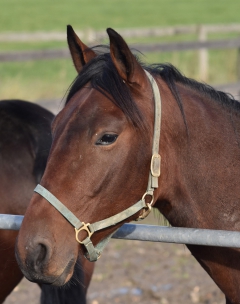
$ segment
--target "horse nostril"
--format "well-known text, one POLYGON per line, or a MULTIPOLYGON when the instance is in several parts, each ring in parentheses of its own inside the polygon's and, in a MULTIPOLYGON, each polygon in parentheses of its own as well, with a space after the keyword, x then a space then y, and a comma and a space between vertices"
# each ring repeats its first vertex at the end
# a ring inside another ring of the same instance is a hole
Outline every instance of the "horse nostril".
POLYGON ((32 252, 28 252, 31 254, 28 256, 29 262, 32 260, 32 266, 35 270, 37 272, 42 272, 44 268, 47 264, 51 256, 51 247, 46 240, 46 243, 45 241, 39 240, 38 242, 36 241, 34 249, 32 252))
POLYGON ((41 266, 41 264, 43 264, 45 259, 47 255, 47 249, 46 245, 42 244, 38 244, 38 248, 36 254, 36 260, 35 262, 37 267, 41 266))

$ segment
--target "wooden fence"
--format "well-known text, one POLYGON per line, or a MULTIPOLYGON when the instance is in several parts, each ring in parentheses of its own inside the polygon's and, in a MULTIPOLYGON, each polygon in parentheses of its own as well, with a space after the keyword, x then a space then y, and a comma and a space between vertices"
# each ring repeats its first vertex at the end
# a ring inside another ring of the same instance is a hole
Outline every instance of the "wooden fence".
MULTIPOLYGON (((240 38, 235 39, 214 40, 202 41, 191 41, 179 42, 163 43, 133 44, 129 46, 132 48, 138 50, 142 52, 163 52, 180 51, 189 50, 210 49, 227 49, 240 48, 240 38)), ((61 58, 66 58, 70 56, 68 49, 64 48, 64 49, 43 50, 35 51, 20 51, 12 52, 0 53, 0 61, 4 62, 9 61, 23 61, 44 59, 61 58)))
MULTIPOLYGON (((208 34, 219 33, 240 33, 240 24, 227 24, 225 25, 202 25, 182 26, 154 28, 147 28, 125 29, 116 29, 125 39, 130 38, 162 37, 167 36, 173 36, 189 34, 194 34, 199 36, 199 40, 206 40, 208 34)), ((45 32, 23 33, 0 33, 0 42, 23 42, 46 41, 66 41, 66 32, 45 32)), ((104 41, 107 37, 106 31, 96 31, 91 29, 83 30, 76 30, 79 37, 86 43, 93 43, 100 42, 104 41)))
MULTIPOLYGON (((220 39, 208 40, 208 34, 225 33, 240 33, 240 24, 230 24, 228 25, 211 25, 189 26, 183 26, 160 28, 130 29, 122 29, 118 31, 125 39, 136 38, 157 37, 182 35, 189 34, 193 34, 197 36, 197 41, 189 41, 165 43, 132 44, 131 47, 140 51, 141 52, 170 52, 175 51, 198 50, 199 54, 199 73, 201 81, 207 81, 208 73, 208 49, 238 49, 238 59, 236 63, 237 69, 237 79, 240 80, 240 34, 239 38, 229 39, 220 39)), ((53 50, 24 51, 0 53, 0 62, 13 61, 22 61, 59 58, 66 58, 70 56, 68 49, 57 49, 53 50)), ((0 42, 14 42, 51 41, 66 41, 66 33, 55 32, 47 33, 40 32, 36 33, 22 33, 18 34, 14 33, 0 34, 0 42)), ((104 42, 107 37, 106 31, 94 31, 89 29, 85 31, 76 31, 80 37, 84 41, 88 44, 92 45, 104 42)), ((237 85, 240 87, 239 82, 237 85)))

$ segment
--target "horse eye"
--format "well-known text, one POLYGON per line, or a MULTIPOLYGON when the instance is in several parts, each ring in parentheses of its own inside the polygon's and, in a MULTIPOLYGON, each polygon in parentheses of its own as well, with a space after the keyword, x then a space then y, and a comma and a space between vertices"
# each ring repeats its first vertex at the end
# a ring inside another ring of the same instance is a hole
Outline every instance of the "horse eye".
POLYGON ((96 143, 96 145, 109 145, 115 142, 118 136, 119 135, 113 134, 104 134, 96 143))

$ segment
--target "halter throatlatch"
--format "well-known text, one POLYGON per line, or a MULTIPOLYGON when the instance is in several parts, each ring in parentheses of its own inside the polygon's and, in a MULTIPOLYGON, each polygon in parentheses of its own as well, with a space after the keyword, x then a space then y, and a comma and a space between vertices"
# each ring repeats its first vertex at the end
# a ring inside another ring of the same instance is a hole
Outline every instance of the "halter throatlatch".
POLYGON ((154 189, 158 188, 158 178, 160 175, 160 168, 161 158, 159 154, 160 129, 161 127, 161 102, 160 93, 156 82, 149 72, 145 71, 145 72, 151 84, 155 103, 155 111, 154 128, 152 152, 151 164, 147 189, 142 198, 135 204, 119 213, 108 218, 91 224, 82 222, 65 206, 51 193, 47 189, 38 184, 34 191, 42 196, 62 214, 75 228, 77 242, 85 246, 86 252, 85 257, 90 261, 96 261, 100 256, 102 251, 112 235, 110 235, 104 239, 94 247, 91 238, 94 232, 101 230, 108 227, 113 226, 142 210, 141 215, 136 220, 144 219, 150 212, 154 199, 154 189), (86 231, 87 237, 83 240, 78 239, 80 231, 86 231), (145 198, 148 196, 152 197, 150 203, 146 203, 145 198))

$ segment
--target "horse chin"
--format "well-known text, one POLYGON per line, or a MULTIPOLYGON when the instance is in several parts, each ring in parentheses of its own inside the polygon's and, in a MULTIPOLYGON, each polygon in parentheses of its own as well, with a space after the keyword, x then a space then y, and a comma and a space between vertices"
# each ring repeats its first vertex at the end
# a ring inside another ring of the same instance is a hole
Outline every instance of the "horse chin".
POLYGON ((66 284, 71 278, 73 276, 74 268, 73 266, 71 271, 69 271, 69 267, 67 266, 61 275, 53 280, 52 282, 48 283, 49 284, 53 286, 62 286, 66 284))
POLYGON ((71 278, 72 277, 74 268, 73 267, 71 271, 69 271, 69 267, 67 266, 60 276, 56 276, 46 275, 27 272, 23 269, 22 270, 23 273, 26 278, 30 281, 35 283, 44 284, 55 286, 62 286, 66 284, 71 278))
POLYGON ((75 261, 74 260, 70 260, 66 267, 60 276, 55 280, 51 283, 51 285, 56 286, 62 286, 68 282, 71 278, 73 276, 74 270, 75 261))

